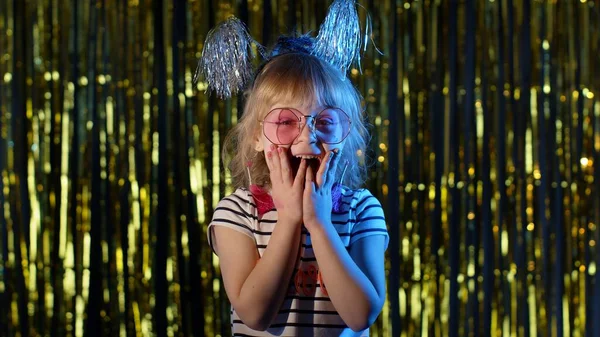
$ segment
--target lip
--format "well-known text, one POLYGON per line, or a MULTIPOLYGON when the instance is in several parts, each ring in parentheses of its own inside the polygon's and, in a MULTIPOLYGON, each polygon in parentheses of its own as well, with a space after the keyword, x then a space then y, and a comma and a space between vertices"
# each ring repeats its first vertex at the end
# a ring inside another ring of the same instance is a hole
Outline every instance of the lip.
POLYGON ((295 153, 297 154, 292 154, 293 157, 308 156, 313 156, 320 161, 323 159, 323 154, 321 153, 295 153))
POLYGON ((297 156, 314 156, 321 157, 321 153, 310 153, 306 152, 308 153, 295 153, 292 155, 297 156))

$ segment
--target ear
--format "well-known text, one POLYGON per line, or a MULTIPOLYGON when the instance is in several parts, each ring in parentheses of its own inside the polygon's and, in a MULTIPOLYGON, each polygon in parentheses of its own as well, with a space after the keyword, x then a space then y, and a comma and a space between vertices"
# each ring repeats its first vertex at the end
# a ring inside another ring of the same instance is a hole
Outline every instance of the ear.
POLYGON ((262 136, 261 138, 260 134, 256 134, 254 138, 255 147, 253 148, 258 152, 263 152, 264 150, 264 145, 262 141, 262 136))

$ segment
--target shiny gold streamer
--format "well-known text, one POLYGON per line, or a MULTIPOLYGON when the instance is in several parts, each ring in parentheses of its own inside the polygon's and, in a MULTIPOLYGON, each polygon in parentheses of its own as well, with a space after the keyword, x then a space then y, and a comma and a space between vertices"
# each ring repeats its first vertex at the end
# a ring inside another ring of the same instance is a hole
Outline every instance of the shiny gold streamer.
MULTIPOLYGON (((204 38, 211 26, 233 14, 247 21, 252 37, 269 44, 280 33, 316 31, 331 1, 207 1, 121 1, 30 0, 0 2, 0 336, 81 335, 130 336, 166 335, 229 336, 229 305, 220 280, 218 259, 206 245, 206 230, 214 205, 231 190, 231 180, 219 156, 224 135, 236 122, 240 107, 238 100, 222 102, 203 94, 207 84, 191 82, 204 38)), ((388 299, 372 331, 372 336, 589 336, 600 333, 600 291, 597 274, 600 209, 598 162, 600 158, 599 41, 600 4, 596 1, 508 1, 363 1, 362 19, 368 11, 373 21, 373 41, 384 54, 368 47, 360 72, 353 68, 351 77, 364 95, 368 117, 374 128, 369 156, 375 160, 369 185, 385 207, 393 243, 387 253, 388 299)))

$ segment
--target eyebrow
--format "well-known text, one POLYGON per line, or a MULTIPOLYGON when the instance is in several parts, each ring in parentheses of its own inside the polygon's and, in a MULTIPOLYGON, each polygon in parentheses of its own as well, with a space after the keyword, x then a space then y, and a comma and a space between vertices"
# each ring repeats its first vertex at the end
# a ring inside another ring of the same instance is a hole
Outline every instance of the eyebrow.
MULTIPOLYGON (((272 111, 278 109, 283 109, 294 110, 300 113, 301 115, 306 116, 312 116, 312 111, 310 115, 306 115, 304 111, 300 109, 288 106, 275 106, 270 110, 268 111, 272 111)), ((326 105, 316 109, 312 110, 315 114, 316 115, 326 110, 331 109, 342 109, 334 106, 326 105)))

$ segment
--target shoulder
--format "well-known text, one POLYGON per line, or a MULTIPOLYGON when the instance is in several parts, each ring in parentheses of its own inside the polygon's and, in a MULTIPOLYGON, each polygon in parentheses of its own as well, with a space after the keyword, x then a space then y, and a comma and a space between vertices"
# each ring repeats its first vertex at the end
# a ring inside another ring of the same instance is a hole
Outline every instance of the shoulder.
POLYGON ((350 208, 358 212, 362 209, 369 207, 377 207, 381 208, 381 204, 379 201, 368 189, 364 188, 352 189, 344 186, 342 189, 342 202, 350 206, 350 208))
POLYGON ((218 204, 241 203, 245 203, 243 204, 249 203, 254 204, 253 201, 252 196, 249 190, 245 188, 237 188, 234 192, 224 197, 220 200, 218 204))
POLYGON ((244 227, 250 230, 257 219, 257 214, 256 207, 251 194, 246 188, 238 188, 237 190, 220 200, 214 209, 211 225, 217 223, 229 223, 244 227))
POLYGON ((226 196, 218 202, 215 208, 215 212, 223 210, 228 211, 245 213, 246 216, 251 216, 255 213, 254 210, 256 207, 250 191, 244 188, 238 188, 232 193, 226 196))
POLYGON ((257 219, 256 208, 253 201, 252 196, 248 190, 243 188, 238 188, 237 190, 220 200, 216 206, 207 232, 209 244, 216 251, 216 244, 214 244, 216 237, 214 231, 215 227, 225 227, 241 233, 255 241, 253 233, 255 224, 257 219))
POLYGON ((363 238, 375 235, 384 235, 385 248, 389 241, 389 236, 387 232, 387 226, 383 209, 379 200, 366 188, 358 189, 346 189, 344 194, 350 201, 348 205, 352 224, 349 243, 351 245, 363 238))

